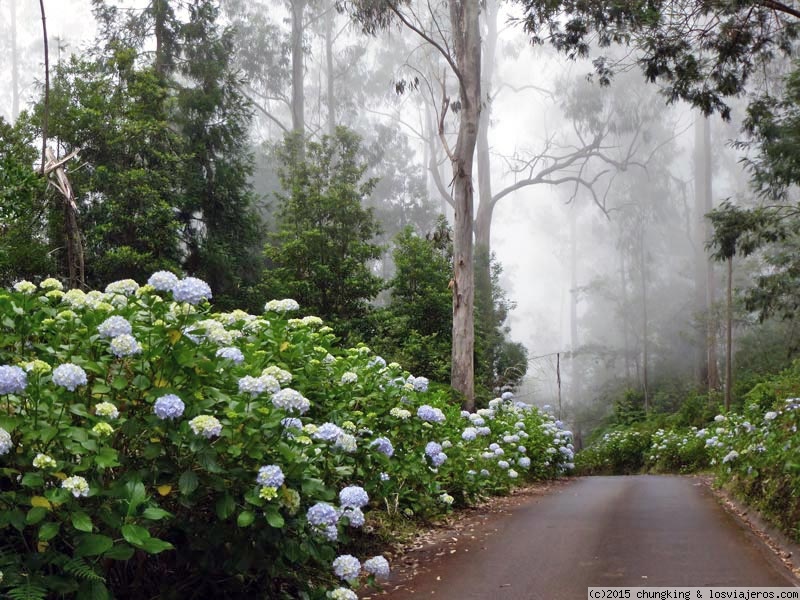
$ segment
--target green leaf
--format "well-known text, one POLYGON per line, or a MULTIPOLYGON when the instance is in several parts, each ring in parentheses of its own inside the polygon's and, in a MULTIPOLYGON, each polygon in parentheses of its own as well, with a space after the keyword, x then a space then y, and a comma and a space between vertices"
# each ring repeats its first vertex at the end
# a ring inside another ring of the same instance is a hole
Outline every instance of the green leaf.
POLYGON ((93 396, 107 394, 112 389, 104 383, 100 382, 96 382, 93 386, 91 392, 93 396))
POLYGON ((146 540, 142 547, 143 550, 151 554, 157 554, 165 550, 170 550, 174 548, 172 544, 166 541, 151 537, 146 540))
POLYGON ((143 518, 151 520, 158 520, 172 516, 169 512, 163 509, 156 507, 149 507, 144 510, 142 514, 143 518))
POLYGON ((48 512, 47 508, 41 507, 32 507, 28 512, 25 518, 25 523, 29 525, 33 525, 38 523, 42 521, 46 516, 48 512))
POLYGON ((255 518, 255 514, 251 511, 243 511, 238 515, 237 520, 237 525, 242 528, 250 526, 254 522, 255 518))
POLYGON ((47 541, 51 539, 57 535, 60 529, 60 523, 53 522, 43 523, 39 529, 38 538, 41 541, 47 541))
POLYGON ((118 454, 116 450, 110 447, 102 447, 94 457, 96 465, 102 468, 109 468, 121 465, 118 461, 118 454))
POLYGON ((142 456, 148 460, 152 460, 158 457, 162 454, 163 450, 162 446, 160 444, 150 443, 145 446, 142 451, 142 456))
POLYGON ((114 560, 126 561, 130 559, 135 552, 134 548, 128 545, 120 543, 115 545, 110 549, 104 553, 104 557, 114 560))
POLYGON ((152 386, 151 382, 149 378, 145 375, 139 374, 134 377, 132 382, 134 386, 141 390, 146 390, 152 386))
POLYGON ((146 501, 147 497, 145 487, 141 481, 130 481, 125 485, 126 497, 129 503, 127 514, 129 516, 133 515, 139 506, 146 501))
POLYGON ((107 600, 111 597, 107 588, 102 581, 91 580, 93 581, 86 581, 82 583, 77 593, 76 600, 107 600))
POLYGON ((71 521, 73 526, 76 530, 91 533, 93 530, 93 524, 91 519, 88 514, 82 512, 78 512, 71 515, 71 521))
POLYGON ((141 547, 145 542, 145 541, 151 537, 149 532, 146 528, 136 525, 130 524, 122 525, 121 531, 123 538, 129 543, 134 546, 141 547))
POLYGON ((115 390, 120 391, 124 390, 128 384, 127 378, 121 375, 117 375, 114 379, 111 385, 115 390))
POLYGON ((199 482, 196 474, 192 471, 186 471, 180 476, 178 484, 180 490, 183 495, 188 495, 198 488, 199 482))
POLYGON ((113 540, 108 536, 97 534, 82 534, 79 538, 73 555, 77 557, 88 556, 94 556, 102 554, 112 548, 113 544, 113 540))
POLYGON ((265 510, 265 514, 267 521, 271 527, 276 528, 282 528, 286 522, 283 517, 278 511, 277 507, 269 505, 265 510))
POLYGON ((233 498, 230 494, 225 494, 217 500, 215 508, 216 509, 216 513, 219 519, 224 520, 230 517, 235 512, 236 504, 233 498))
POLYGON ((44 481, 43 476, 39 473, 26 473, 23 477, 20 484, 24 487, 38 487, 43 485, 44 481))

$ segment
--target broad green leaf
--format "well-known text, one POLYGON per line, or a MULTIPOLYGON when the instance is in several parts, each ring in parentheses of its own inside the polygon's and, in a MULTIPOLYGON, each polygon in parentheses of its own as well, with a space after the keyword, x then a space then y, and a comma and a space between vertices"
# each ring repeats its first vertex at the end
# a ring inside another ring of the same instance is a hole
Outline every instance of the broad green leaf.
POLYGON ((102 554, 112 548, 113 544, 112 538, 104 535, 87 533, 80 536, 73 555, 77 557, 90 556, 94 556, 102 554))
POLYGON ((71 521, 74 528, 79 531, 87 532, 91 533, 93 530, 93 524, 91 519, 87 513, 83 512, 76 512, 71 515, 71 521))
POLYGON ((225 494, 217 500, 215 507, 216 513, 219 519, 224 520, 230 517, 235 511, 236 504, 233 498, 230 494, 225 494))
POLYGON ((52 522, 48 522, 40 526, 38 536, 39 541, 46 541, 50 540, 57 535, 60 529, 60 523, 52 522))
POLYGON ((143 545, 145 541, 151 537, 149 531, 145 528, 137 525, 127 524, 122 526, 121 531, 123 538, 132 545, 139 547, 143 545))
POLYGON ((192 471, 186 471, 180 476, 178 484, 180 490, 183 495, 188 495, 198 488, 199 482, 196 474, 192 471))
POLYGON ((265 514, 267 521, 271 527, 276 528, 282 528, 285 523, 283 516, 279 513, 277 507, 270 505, 265 510, 265 514))
POLYGON ((251 511, 243 511, 238 515, 237 520, 237 525, 242 528, 250 526, 254 522, 255 518, 255 514, 251 511))
POLYGON ((145 519, 154 520, 158 520, 172 516, 171 513, 163 509, 156 507, 148 507, 143 511, 142 515, 145 519))

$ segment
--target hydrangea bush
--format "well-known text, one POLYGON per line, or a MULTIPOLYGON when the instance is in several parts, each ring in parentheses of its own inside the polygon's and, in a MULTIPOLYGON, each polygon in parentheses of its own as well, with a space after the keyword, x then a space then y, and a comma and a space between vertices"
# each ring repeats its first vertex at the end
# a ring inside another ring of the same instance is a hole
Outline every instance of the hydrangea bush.
POLYGON ((550 417, 505 395, 475 413, 466 413, 448 402, 449 395, 362 347, 339 349, 334 332, 314 316, 299 317, 294 300, 269 301, 260 316, 238 311, 217 314, 209 303, 213 293, 203 281, 159 272, 142 287, 130 280, 111 283, 103 292, 63 291, 58 281, 22 282, 0 295, 0 545, 0 595, 34 597, 59 596, 85 598, 145 595, 145 590, 168 589, 176 599, 201 589, 206 595, 253 594, 259 597, 354 598, 356 586, 387 576, 390 566, 383 556, 359 557, 347 553, 378 510, 397 518, 432 518, 489 493, 503 493, 522 481, 557 476, 573 466, 572 435, 550 417))

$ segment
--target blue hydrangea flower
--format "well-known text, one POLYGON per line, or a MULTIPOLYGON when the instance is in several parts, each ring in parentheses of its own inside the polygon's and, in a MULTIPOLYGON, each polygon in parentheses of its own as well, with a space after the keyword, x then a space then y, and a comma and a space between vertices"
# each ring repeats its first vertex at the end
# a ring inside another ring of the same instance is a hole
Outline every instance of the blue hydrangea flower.
POLYGON ((211 290, 207 283, 195 277, 187 277, 178 281, 172 289, 174 299, 179 302, 185 302, 192 305, 196 305, 205 300, 210 300, 213 296, 211 290))
POLYGON ((176 395, 172 394, 168 394, 158 398, 154 404, 154 413, 162 420, 178 418, 182 416, 185 409, 185 403, 176 395))
POLYGON ((508 469, 510 465, 509 464, 508 462, 504 460, 500 460, 497 464, 501 469, 508 469))
POLYGON ((281 420, 281 424, 284 428, 289 429, 293 429, 302 430, 303 426, 302 422, 299 418, 293 417, 286 417, 281 420))
POLYGON ((304 397, 301 393, 291 388, 285 388, 272 395, 272 402, 275 407, 291 412, 296 412, 302 415, 310 409, 310 401, 304 397))
POLYGON ((431 460, 434 467, 440 467, 447 459, 447 455, 443 452, 441 452, 433 456, 431 460))
POLYGON ((326 422, 317 428, 317 430, 311 435, 316 439, 331 442, 335 441, 344 431, 338 426, 330 422, 326 422))
POLYGON ((256 480, 259 485, 277 488, 284 484, 285 477, 280 467, 276 465, 268 465, 260 467, 256 480))
POLYGON ((147 282, 150 286, 159 291, 171 291, 178 282, 178 277, 173 273, 166 271, 157 271, 151 275, 147 282))
POLYGON ((431 441, 426 444, 425 451, 426 455, 432 458, 438 454, 442 452, 442 447, 438 442, 431 441))
POLYGON ((359 486, 349 486, 342 489, 339 494, 340 503, 342 507, 353 507, 360 508, 369 503, 369 497, 365 490, 359 486))
POLYGON ((0 395, 13 394, 23 392, 27 385, 27 376, 24 370, 18 366, 4 365, 0 367, 0 395))
POLYGON ((358 600, 357 594, 353 591, 347 588, 340 587, 328 593, 330 600, 358 600))
POLYGON ((317 532, 319 533, 329 541, 334 542, 338 540, 338 529, 336 525, 330 524, 332 525, 326 525, 320 528, 317 528, 317 532))
POLYGON ((477 429, 473 427, 466 427, 463 432, 461 436, 463 440, 467 441, 471 441, 476 439, 477 435, 477 429))
POLYGON ((504 392, 503 392, 501 396, 502 400, 511 400, 514 396, 513 392, 508 391, 504 392))
POLYGON ((241 364, 244 360, 244 356, 242 352, 239 348, 235 347, 224 347, 216 350, 216 357, 231 360, 235 364, 241 364))
POLYGON ((116 315, 108 318, 101 323, 98 327, 98 332, 101 337, 108 338, 115 338, 124 334, 132 334, 132 326, 128 320, 121 316, 116 315))
POLYGON ((421 405, 417 411, 417 416, 424 421, 433 422, 444 422, 446 418, 442 411, 438 408, 435 408, 428 405, 421 405))
POLYGON ((280 390, 280 385, 276 379, 269 375, 262 375, 258 377, 246 376, 239 379, 238 383, 239 391, 243 393, 249 393, 252 397, 256 397, 261 394, 266 392, 272 394, 274 394, 280 390))
POLYGON ((390 476, 389 474, 385 472, 381 472, 379 476, 381 481, 388 481, 390 480, 390 476))
POLYGON ((335 508, 330 504, 323 502, 319 502, 308 508, 306 515, 308 521, 312 526, 323 527, 329 525, 334 525, 337 523, 339 516, 335 508))
POLYGON ((429 384, 429 380, 425 377, 421 377, 411 378, 410 376, 409 381, 413 386, 414 390, 420 392, 427 392, 429 384))
POLYGON ((350 526, 356 528, 360 528, 364 525, 365 521, 365 517, 361 509, 356 507, 347 507, 342 510, 341 516, 347 518, 350 526))
POLYGON ((370 447, 374 447, 380 452, 388 457, 392 457, 394 453, 394 449, 392 443, 388 438, 384 437, 379 437, 373 441, 370 445, 370 447))
POLYGON ((13 445, 12 439, 8 431, 0 427, 0 455, 6 454, 12 449, 13 445))
POLYGON ((135 355, 141 352, 141 347, 133 336, 128 334, 122 334, 113 338, 109 346, 110 351, 119 358, 122 358, 135 355))
POLYGON ((336 576, 343 580, 352 580, 358 578, 361 570, 361 565, 357 558, 356 558, 351 555, 339 555, 333 562, 333 570, 336 576))
POLYGON ((364 570, 378 578, 387 578, 390 573, 390 569, 388 561, 384 557, 379 555, 371 558, 364 562, 364 570))
POLYGON ((73 392, 78 386, 87 384, 88 379, 85 371, 79 366, 72 363, 64 363, 54 369, 52 375, 52 380, 54 384, 65 388, 73 392))
POLYGON ((530 458, 526 457, 520 457, 517 462, 518 466, 522 467, 523 468, 529 468, 531 464, 531 462, 530 458))

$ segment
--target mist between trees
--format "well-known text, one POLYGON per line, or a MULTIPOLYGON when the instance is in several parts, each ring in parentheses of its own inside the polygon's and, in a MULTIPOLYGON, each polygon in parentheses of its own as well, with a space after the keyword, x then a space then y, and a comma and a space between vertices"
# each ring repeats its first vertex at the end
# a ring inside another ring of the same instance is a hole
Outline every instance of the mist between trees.
POLYGON ((796 147, 798 82, 793 61, 798 15, 792 7, 769 1, 720 6, 689 2, 506 2, 260 1, 154 0, 140 4, 99 1, 63 5, 10 2, 0 7, 2 55, 0 146, 0 275, 3 285, 52 275, 86 288, 129 277, 142 281, 155 270, 186 272, 210 282, 218 307, 257 310, 270 298, 294 297, 307 313, 323 317, 350 345, 359 342, 433 380, 453 384, 454 400, 472 408, 511 388, 533 404, 550 405, 580 433, 652 412, 676 412, 691 394, 702 393, 707 410, 738 403, 758 377, 788 366, 794 357, 797 300, 796 147), (72 199, 48 184, 57 175, 40 176, 43 137, 71 185, 72 199), (46 9, 49 73, 45 82, 41 8, 46 9))

